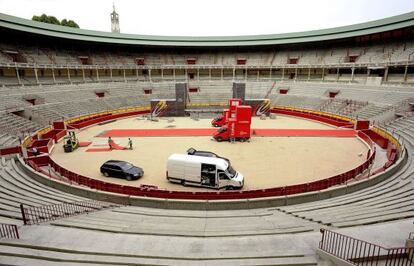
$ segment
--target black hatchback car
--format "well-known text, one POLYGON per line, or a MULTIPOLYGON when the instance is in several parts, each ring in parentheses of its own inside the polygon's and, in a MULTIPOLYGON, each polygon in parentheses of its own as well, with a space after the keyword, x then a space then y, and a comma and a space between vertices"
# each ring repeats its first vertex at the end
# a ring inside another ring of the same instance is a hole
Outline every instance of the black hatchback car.
POLYGON ((107 177, 112 176, 110 177, 124 178, 128 180, 128 181, 135 180, 143 176, 144 172, 142 168, 135 166, 130 163, 124 161, 114 160, 110 160, 106 162, 100 167, 100 172, 105 176, 107 177))

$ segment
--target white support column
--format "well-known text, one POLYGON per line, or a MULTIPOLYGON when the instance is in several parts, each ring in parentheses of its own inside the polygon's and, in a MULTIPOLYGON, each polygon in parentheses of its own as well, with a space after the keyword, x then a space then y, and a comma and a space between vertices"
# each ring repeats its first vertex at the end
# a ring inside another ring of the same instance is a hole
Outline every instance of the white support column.
POLYGON ((311 69, 312 68, 308 68, 308 79, 306 80, 310 81, 311 69))
POLYGON ((354 76, 355 68, 356 67, 352 67, 351 72, 351 82, 355 81, 354 80, 354 78, 355 74, 354 76))
POLYGON ((70 72, 69 68, 67 68, 67 72, 68 78, 70 83, 72 84, 71 77, 70 76, 70 72))
POLYGON ((188 70, 189 69, 185 68, 185 79, 187 83, 188 81, 188 70))
POLYGON ((258 68, 257 71, 256 80, 259 81, 260 74, 260 70, 258 68))
POLYGON ((123 70, 124 82, 127 83, 126 74, 126 69, 124 68, 123 70))
POLYGON ((270 67, 269 72, 269 80, 273 79, 272 78, 272 67, 270 67))
POLYGON ((211 66, 209 69, 209 79, 211 82, 212 78, 212 75, 211 66))
POLYGON ((235 75, 236 70, 234 66, 233 69, 233 73, 232 77, 233 75, 232 80, 235 81, 236 73, 235 75))
POLYGON ((339 74, 340 70, 341 69, 337 68, 337 74, 336 81, 339 81, 340 73, 339 74))
MULTIPOLYGON (((86 82, 85 73, 84 68, 82 68, 82 71, 83 81, 86 82)), ((111 73, 111 78, 112 76, 112 71, 111 73)))
POLYGON ((163 67, 161 67, 161 79, 164 80, 164 74, 163 67))
POLYGON ((15 70, 16 72, 16 76, 18 80, 19 85, 23 85, 22 84, 20 77, 19 70, 16 66, 15 70))
POLYGON ((174 83, 176 80, 176 72, 174 67, 173 69, 173 77, 174 83))
POLYGON ((321 80, 324 81, 325 77, 325 70, 326 69, 322 68, 322 75, 321 80))
POLYGON ((197 68, 197 80, 200 81, 200 70, 201 69, 197 68))
POLYGON ((247 81, 247 77, 248 71, 247 66, 245 69, 245 73, 244 77, 245 81, 247 81))
POLYGON ((387 82, 388 80, 388 73, 389 69, 388 66, 387 66, 384 71, 384 75, 383 82, 387 82))
POLYGON ((294 79, 296 82, 298 74, 298 69, 296 66, 295 71, 295 79, 294 79))
POLYGON ((96 72, 97 81, 100 82, 100 80, 98 68, 95 68, 96 72))
POLYGON ((282 68, 282 80, 284 80, 284 73, 285 71, 284 70, 286 69, 282 68))
POLYGON ((56 80, 54 72, 54 68, 52 66, 52 75, 54 85, 56 82, 56 80))
POLYGON ((34 70, 36 81, 37 86, 39 83, 38 75, 36 66, 34 69, 34 70))
POLYGON ((408 82, 407 81, 408 65, 405 66, 405 67, 405 68, 403 80, 404 83, 408 82))
POLYGON ((110 79, 112 83, 113 81, 113 75, 112 68, 110 68, 110 79))
POLYGON ((223 74, 224 70, 222 66, 221 71, 221 80, 223 80, 223 78, 224 72, 223 74))
POLYGON ((149 79, 149 80, 152 84, 152 82, 151 69, 148 69, 149 79))

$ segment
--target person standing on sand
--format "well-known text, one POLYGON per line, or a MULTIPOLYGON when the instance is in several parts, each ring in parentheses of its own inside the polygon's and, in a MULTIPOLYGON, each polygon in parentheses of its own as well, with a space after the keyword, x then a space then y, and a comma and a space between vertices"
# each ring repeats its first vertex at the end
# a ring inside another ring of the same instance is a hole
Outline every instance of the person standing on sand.
POLYGON ((133 148, 132 145, 132 141, 129 137, 128 139, 128 145, 130 150, 134 149, 133 148))
POLYGON ((109 135, 108 140, 108 144, 111 151, 113 149, 112 144, 113 141, 109 135))

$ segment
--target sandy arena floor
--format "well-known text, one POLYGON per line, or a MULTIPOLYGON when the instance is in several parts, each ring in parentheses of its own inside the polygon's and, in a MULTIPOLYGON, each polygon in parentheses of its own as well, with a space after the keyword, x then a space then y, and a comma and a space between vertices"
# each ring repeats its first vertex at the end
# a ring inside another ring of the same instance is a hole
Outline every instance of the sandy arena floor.
MULTIPOLYGON (((119 184, 125 184, 135 186, 142 184, 150 184, 172 190, 190 190, 205 191, 210 189, 186 187, 168 182, 165 177, 167 157, 173 153, 185 153, 188 148, 193 147, 199 150, 208 150, 230 159, 233 167, 245 176, 245 183, 244 190, 265 188, 304 183, 326 178, 349 170, 359 165, 364 161, 368 148, 363 142, 356 138, 340 138, 332 137, 328 138, 312 137, 253 137, 250 142, 232 144, 228 142, 219 143, 208 137, 160 137, 132 138, 134 150, 115 150, 108 152, 84 152, 88 148, 107 147, 107 138, 94 137, 104 131, 109 129, 164 128, 170 127, 181 128, 203 128, 210 127, 210 119, 202 119, 195 121, 189 118, 174 118, 174 122, 170 123, 165 119, 154 122, 135 117, 116 121, 112 123, 90 127, 77 133, 80 141, 90 141, 94 143, 86 148, 80 148, 72 153, 63 153, 62 142, 56 145, 51 156, 58 164, 75 172, 89 177, 119 184), (143 168, 145 172, 144 176, 136 181, 129 181, 113 178, 106 178, 99 173, 99 166, 109 159, 125 160, 143 168)), ((285 116, 277 116, 276 120, 253 118, 252 128, 326 129, 333 127, 317 122, 285 116)), ((116 143, 126 147, 127 138, 113 138, 116 143)))

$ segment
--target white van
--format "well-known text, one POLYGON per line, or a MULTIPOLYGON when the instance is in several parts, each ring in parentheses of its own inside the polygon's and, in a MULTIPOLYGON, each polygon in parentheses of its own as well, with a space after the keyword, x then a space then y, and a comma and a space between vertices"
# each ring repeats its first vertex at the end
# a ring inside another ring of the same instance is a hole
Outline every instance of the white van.
POLYGON ((239 189, 243 187, 244 183, 244 178, 242 174, 234 170, 231 166, 225 159, 182 154, 173 154, 168 158, 166 178, 171 182, 180 183, 183 185, 187 185, 205 187, 219 189, 223 188, 230 189, 239 189))

